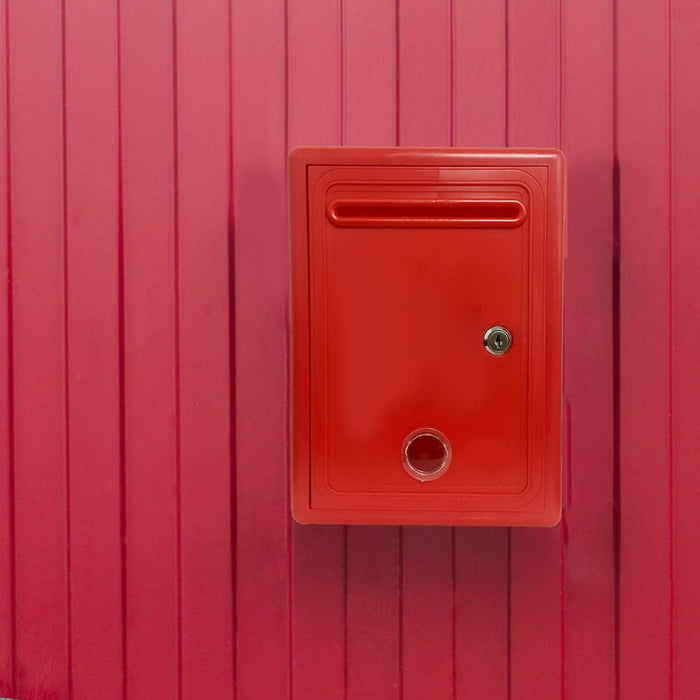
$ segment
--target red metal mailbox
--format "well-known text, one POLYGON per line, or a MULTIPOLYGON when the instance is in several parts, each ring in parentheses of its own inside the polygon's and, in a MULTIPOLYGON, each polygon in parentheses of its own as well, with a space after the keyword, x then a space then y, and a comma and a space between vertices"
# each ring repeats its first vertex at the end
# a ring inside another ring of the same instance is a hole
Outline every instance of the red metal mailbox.
POLYGON ((564 158, 558 150, 504 149, 300 148, 290 154, 292 259, 292 506, 295 519, 303 523, 437 524, 448 525, 555 525, 561 513, 562 275, 562 242, 564 195, 564 158))

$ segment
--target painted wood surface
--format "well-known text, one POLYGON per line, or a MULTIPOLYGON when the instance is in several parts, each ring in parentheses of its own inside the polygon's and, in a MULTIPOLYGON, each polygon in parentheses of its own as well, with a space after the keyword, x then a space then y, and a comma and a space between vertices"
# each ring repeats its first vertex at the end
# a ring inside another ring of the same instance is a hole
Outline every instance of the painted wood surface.
POLYGON ((700 10, 692 0, 435 0, 91 0, 0 0, 0 696, 49 700, 188 698, 294 699, 549 698, 696 698, 700 692, 699 405, 700 377, 694 344, 700 335, 697 216, 700 10), (568 159, 568 225, 566 249, 564 518, 557 529, 533 529, 296 526, 288 506, 288 250, 285 154, 295 145, 559 146, 568 159))

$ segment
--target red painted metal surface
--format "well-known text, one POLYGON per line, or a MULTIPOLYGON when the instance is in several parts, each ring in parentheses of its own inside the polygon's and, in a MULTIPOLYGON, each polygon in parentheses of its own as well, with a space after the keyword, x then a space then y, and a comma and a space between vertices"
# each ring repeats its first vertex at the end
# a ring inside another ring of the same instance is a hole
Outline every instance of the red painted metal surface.
POLYGON ((560 0, 400 0, 155 0, 144 4, 115 0, 0 0, 0 696, 41 699, 238 697, 243 698, 696 698, 699 692, 698 399, 700 380, 694 347, 699 335, 697 207, 700 91, 696 75, 700 9, 693 0, 564 2, 560 0), (286 155, 294 145, 500 146, 561 147, 568 159, 568 239, 566 249, 564 515, 552 530, 294 525, 288 514, 287 260, 286 155))

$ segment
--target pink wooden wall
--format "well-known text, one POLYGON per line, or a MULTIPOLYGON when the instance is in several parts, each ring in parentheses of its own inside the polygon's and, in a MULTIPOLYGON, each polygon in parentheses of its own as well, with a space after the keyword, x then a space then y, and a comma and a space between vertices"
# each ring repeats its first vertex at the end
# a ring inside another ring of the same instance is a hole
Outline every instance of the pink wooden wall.
POLYGON ((629 698, 697 698, 700 693, 700 490, 699 409, 700 131, 700 3, 687 0, 0 0, 0 683, 0 695, 50 700, 256 699, 629 698), (285 157, 295 144, 561 146, 568 158, 568 246, 566 302, 565 513, 554 530, 296 526, 289 520, 287 472, 287 245, 285 157))

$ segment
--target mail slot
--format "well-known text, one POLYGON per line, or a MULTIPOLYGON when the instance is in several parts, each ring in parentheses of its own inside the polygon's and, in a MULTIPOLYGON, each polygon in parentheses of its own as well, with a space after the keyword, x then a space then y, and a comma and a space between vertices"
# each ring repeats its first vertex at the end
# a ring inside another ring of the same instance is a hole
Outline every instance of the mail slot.
POLYGON ((297 148, 290 155, 292 386, 291 406, 292 512, 301 523, 551 526, 559 521, 561 510, 562 282, 562 243, 564 199, 564 157, 557 149, 297 148))

